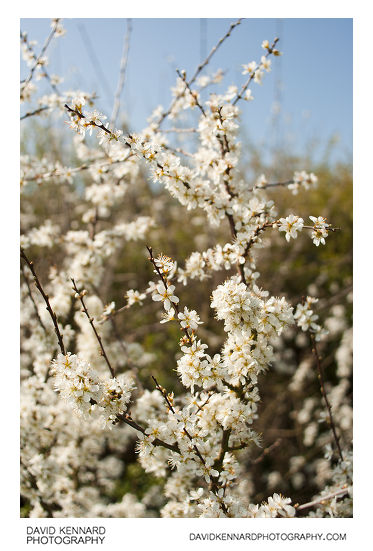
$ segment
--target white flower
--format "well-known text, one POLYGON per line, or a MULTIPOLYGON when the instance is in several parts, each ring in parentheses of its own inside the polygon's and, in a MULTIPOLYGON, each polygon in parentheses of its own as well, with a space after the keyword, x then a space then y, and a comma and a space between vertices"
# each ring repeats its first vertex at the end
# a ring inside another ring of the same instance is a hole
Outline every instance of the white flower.
POLYGON ((252 92, 249 88, 245 93, 244 98, 246 101, 250 101, 254 99, 253 95, 252 97, 252 92))
MULTIPOLYGON (((161 273, 167 277, 168 277, 170 273, 174 268, 175 263, 172 259, 166 256, 161 254, 154 260, 157 267, 161 273)), ((155 271, 157 274, 156 270, 155 271)))
POLYGON ((143 303, 143 301, 146 297, 146 293, 141 293, 137 290, 129 289, 124 297, 128 299, 127 300, 128 306, 131 306, 136 303, 140 305, 144 304, 143 303))
POLYGON ((242 74, 252 74, 257 69, 257 65, 255 61, 253 61, 249 63, 245 65, 245 64, 242 65, 243 69, 242 74))
POLYGON ((194 330, 198 328, 198 324, 202 324, 204 322, 201 322, 199 317, 196 311, 194 310, 189 311, 187 307, 184 307, 184 313, 179 312, 178 317, 182 328, 189 328, 194 329, 194 330))
POLYGON ((291 214, 287 217, 278 219, 282 226, 279 227, 279 231, 286 231, 285 237, 287 241, 290 241, 290 238, 297 238, 297 232, 302 230, 304 223, 303 219, 297 216, 291 214))
POLYGON ((162 319, 160 322, 160 323, 164 323, 175 320, 175 312, 174 308, 170 308, 169 310, 162 314, 162 319))
POLYGON ((53 360, 51 373, 55 378, 55 388, 60 394, 73 408, 78 413, 86 417, 97 414, 105 424, 116 420, 116 416, 123 413, 130 398, 130 392, 134 385, 123 385, 116 379, 102 377, 94 370, 86 360, 68 352, 66 355, 59 354, 56 360, 53 360))
POLYGON ((159 282, 156 288, 156 293, 151 296, 154 301, 163 301, 164 307, 167 312, 171 307, 171 303, 179 303, 179 298, 173 294, 175 287, 174 285, 171 285, 166 288, 163 283, 164 282, 159 282))
POLYGON ((115 310, 115 303, 113 300, 110 304, 106 305, 104 310, 102 314, 102 318, 103 317, 107 318, 106 317, 111 315, 115 310))
POLYGON ((328 229, 330 225, 326 223, 326 219, 320 216, 318 217, 311 216, 309 217, 314 224, 314 228, 311 234, 312 239, 314 244, 318 247, 320 243, 325 245, 325 239, 328 235, 328 229))
POLYGON ((268 72, 272 71, 271 70, 271 60, 267 58, 264 56, 262 56, 261 61, 261 68, 262 68, 268 72))

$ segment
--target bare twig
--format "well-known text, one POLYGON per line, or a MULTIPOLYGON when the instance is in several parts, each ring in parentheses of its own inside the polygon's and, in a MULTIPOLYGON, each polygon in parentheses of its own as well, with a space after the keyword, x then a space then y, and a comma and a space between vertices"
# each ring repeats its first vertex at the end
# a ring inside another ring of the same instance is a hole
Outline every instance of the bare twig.
POLYGON ((312 343, 312 351, 316 360, 317 367, 321 393, 322 395, 327 409, 330 428, 340 457, 341 461, 343 461, 343 456, 340 445, 338 436, 337 436, 335 424, 333 419, 332 410, 325 388, 324 374, 320 356, 317 349, 315 336, 310 332, 310 336, 312 343))
POLYGON ((266 448, 263 451, 258 457, 251 462, 254 465, 259 463, 269 454, 275 449, 280 446, 281 442, 283 441, 279 437, 276 441, 266 448))
POLYGON ((322 496, 310 502, 300 505, 296 504, 295 507, 297 511, 312 507, 319 504, 323 504, 327 501, 332 499, 335 497, 344 495, 349 492, 348 491, 348 487, 344 487, 334 492, 324 496, 322 496))
POLYGON ((66 355, 66 353, 63 341, 63 335, 61 334, 59 329, 56 315, 52 309, 50 304, 48 295, 44 291, 39 279, 35 271, 34 267, 33 262, 29 260, 25 253, 22 247, 20 251, 21 256, 28 266, 34 278, 35 284, 42 296, 46 304, 46 308, 48 311, 51 317, 57 337, 60 350, 63 355, 66 355))
POLYGON ((255 190, 261 190, 273 187, 280 187, 287 186, 295 182, 293 181, 295 180, 289 180, 287 181, 279 182, 269 183, 258 186, 254 185, 253 187, 248 189, 249 192, 251 192, 255 190))
POLYGON ((20 120, 24 120, 25 119, 39 114, 51 108, 48 106, 43 106, 39 108, 34 110, 35 111, 30 111, 26 113, 20 117, 20 120))
POLYGON ((165 133, 196 133, 198 129, 194 128, 180 128, 174 127, 176 128, 171 128, 165 129, 161 132, 165 133))
POLYGON ((104 90, 108 100, 111 102, 112 94, 110 87, 107 81, 104 73, 102 69, 99 61, 96 55, 88 33, 87 33, 84 25, 78 24, 78 29, 81 35, 84 45, 86 49, 91 62, 93 68, 97 75, 100 84, 104 90))
POLYGON ((98 333, 94 324, 94 319, 90 316, 84 301, 84 291, 79 291, 73 278, 71 278, 73 285, 73 289, 76 293, 82 305, 82 309, 87 317, 95 335, 98 342, 101 350, 101 354, 104 358, 107 364, 110 371, 112 377, 115 378, 115 373, 104 348, 101 337, 98 333))
POLYGON ((223 43, 231 34, 235 27, 241 24, 243 18, 239 18, 236 22, 232 23, 226 33, 218 42, 212 49, 205 60, 198 66, 194 74, 189 82, 190 86, 194 82, 199 74, 210 61, 212 57, 223 43))
POLYGON ((120 72, 118 84, 115 96, 113 110, 111 118, 111 124, 114 128, 116 121, 119 112, 120 104, 120 97, 122 93, 124 85, 126 68, 128 63, 128 59, 130 39, 131 32, 132 30, 131 19, 127 19, 127 28, 124 41, 123 50, 120 66, 120 72))
POLYGON ((31 301, 33 305, 36 317, 37 317, 39 323, 43 329, 46 334, 47 330, 42 320, 39 315, 38 308, 33 297, 29 281, 24 268, 23 264, 21 264, 21 268, 24 279, 28 290, 28 294, 31 301))

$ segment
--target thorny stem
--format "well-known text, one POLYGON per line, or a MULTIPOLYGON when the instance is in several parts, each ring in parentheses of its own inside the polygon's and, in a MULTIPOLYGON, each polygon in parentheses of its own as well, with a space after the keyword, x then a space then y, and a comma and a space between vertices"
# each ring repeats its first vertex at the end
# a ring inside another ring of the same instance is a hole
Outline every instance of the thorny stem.
POLYGON ((46 304, 46 308, 48 311, 51 317, 57 337, 60 350, 63 355, 66 355, 66 353, 63 341, 63 335, 61 334, 58 326, 57 317, 50 305, 49 299, 48 295, 44 292, 43 288, 37 275, 34 268, 33 262, 29 260, 24 251, 22 247, 20 251, 21 256, 28 266, 34 278, 35 284, 42 296, 46 304))
POLYGON ((266 228, 273 227, 273 223, 265 223, 261 226, 258 226, 254 232, 251 238, 248 242, 245 249, 244 254, 243 256, 246 258, 252 245, 256 242, 258 235, 259 237, 260 232, 264 231, 266 228))
POLYGON ((198 412, 202 410, 204 407, 209 401, 214 394, 214 392, 211 392, 203 404, 199 405, 197 409, 198 412))
POLYGON ((129 309, 130 306, 127 304, 120 308, 116 310, 115 310, 101 319, 96 323, 101 324, 102 324, 108 320, 109 319, 113 319, 113 317, 125 310, 129 309))
MULTIPOLYGON (((330 231, 334 232, 335 231, 341 231, 341 228, 337 227, 331 227, 329 226, 326 228, 328 232, 330 231)), ((309 226, 305 225, 304 224, 303 229, 320 229, 320 225, 319 227, 317 224, 314 226, 309 226)))
POLYGON ((329 422, 333 437, 336 444, 341 461, 343 461, 343 456, 338 437, 336 431, 336 429, 332 414, 332 410, 325 388, 324 373, 321 361, 316 344, 316 340, 314 334, 310 333, 312 344, 312 351, 315 357, 317 366, 318 374, 318 378, 320 383, 320 387, 321 393, 325 402, 328 414, 329 422))
POLYGON ((76 293, 82 305, 82 309, 87 317, 95 335, 98 342, 101 350, 101 354, 104 358, 107 364, 110 371, 112 377, 115 378, 115 373, 107 355, 100 336, 98 333, 94 324, 94 319, 90 316, 84 301, 84 297, 85 291, 79 291, 73 278, 71 278, 73 285, 73 289, 76 293))

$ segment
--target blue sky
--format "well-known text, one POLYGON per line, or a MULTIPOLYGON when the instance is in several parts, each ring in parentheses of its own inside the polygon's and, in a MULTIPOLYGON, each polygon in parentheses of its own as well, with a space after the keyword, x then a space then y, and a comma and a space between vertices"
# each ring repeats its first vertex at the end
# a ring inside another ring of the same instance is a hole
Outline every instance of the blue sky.
MULTIPOLYGON (((279 48, 284 55, 272 60, 272 72, 265 77, 262 86, 252 84, 255 101, 242 104, 242 115, 246 133, 257 144, 274 145, 280 141, 299 153, 312 141, 317 141, 316 154, 321 156, 327 142, 333 136, 339 136, 333 156, 334 160, 347 160, 352 152, 352 19, 295 19, 244 19, 212 59, 207 72, 220 68, 225 71, 225 84, 242 83, 245 77, 241 75, 241 64, 260 59, 263 52, 260 45, 264 39, 272 40, 276 36, 280 37, 279 48), (276 102, 280 103, 280 114, 274 119, 273 108, 276 102)), ((131 19, 132 27, 129 59, 121 104, 133 131, 141 130, 152 110, 159 104, 168 105, 171 98, 170 89, 176 79, 176 69, 185 69, 190 76, 201 60, 224 34, 234 19, 137 19, 131 19)), ((117 82, 126 26, 126 19, 64 19, 64 25, 68 33, 50 46, 50 73, 57 73, 65 78, 62 89, 80 88, 86 91, 95 90, 99 96, 97 107, 110 117, 117 82), (92 54, 83 39, 88 33, 92 54), (92 62, 92 55, 96 58, 96 69, 92 62)), ((37 39, 41 48, 50 28, 50 19, 21 19, 21 29, 28 32, 30 39, 37 39)), ((21 62, 21 77, 25 76, 26 69, 21 62)))

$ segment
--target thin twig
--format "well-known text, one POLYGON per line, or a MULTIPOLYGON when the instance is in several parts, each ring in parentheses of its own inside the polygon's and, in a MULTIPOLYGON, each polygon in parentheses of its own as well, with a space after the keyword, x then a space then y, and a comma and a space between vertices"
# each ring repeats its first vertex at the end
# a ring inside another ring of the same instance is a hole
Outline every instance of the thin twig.
MULTIPOLYGON (((168 397, 167 391, 162 387, 159 384, 154 376, 152 374, 152 378, 155 383, 157 389, 162 395, 166 402, 168 407, 173 414, 177 414, 173 407, 168 397)), ((206 462, 202 455, 197 446, 193 441, 193 438, 188 431, 184 423, 183 430, 185 434, 189 439, 199 459, 204 466, 206 466, 206 462)), ((212 477, 211 482, 211 486, 213 491, 217 496, 219 485, 218 487, 217 478, 212 477)), ((221 502, 219 502, 222 509, 226 515, 227 511, 225 504, 221 502)))
POLYGON ((32 293, 29 281, 24 268, 23 264, 21 264, 22 275, 23 275, 28 291, 28 294, 31 301, 33 305, 36 317, 37 317, 39 323, 43 329, 46 334, 48 333, 46 328, 41 318, 40 317, 36 303, 32 294, 32 293))
POLYGON ((47 110, 51 108, 48 106, 43 106, 39 108, 34 110, 35 111, 30 111, 21 116, 20 119, 21 121, 27 118, 37 115, 42 112, 47 110))
MULTIPOLYGON (((223 43, 230 35, 234 28, 238 26, 241 22, 243 18, 239 18, 235 23, 231 24, 227 32, 218 42, 212 49, 207 57, 197 68, 192 78, 187 82, 190 87, 194 82, 199 74, 210 61, 212 57, 223 43)), ((163 113, 158 121, 157 128, 159 128, 164 119, 171 113, 174 106, 179 98, 183 96, 187 88, 185 90, 174 98, 168 110, 163 113)))
POLYGON ((128 63, 128 59, 130 39, 131 32, 132 30, 131 19, 127 19, 127 28, 124 41, 123 50, 120 66, 120 72, 118 84, 115 96, 113 110, 111 118, 111 126, 114 127, 116 122, 120 106, 120 97, 122 93, 124 85, 126 68, 128 63))
MULTIPOLYGON (((168 397, 167 391, 162 387, 159 384, 154 376, 152 374, 152 378, 156 386, 156 388, 162 395, 165 400, 170 411, 174 414, 176 414, 176 412, 171 403, 168 397)), ((193 438, 189 433, 187 429, 184 424, 183 429, 186 435, 192 443, 195 451, 201 462, 205 465, 205 461, 197 446, 193 443, 193 438)))
MULTIPOLYGON (((168 287, 167 282, 156 263, 154 258, 153 253, 152 247, 148 246, 147 245, 147 249, 150 255, 149 259, 151 263, 152 263, 166 290, 168 289, 168 287)), ((189 343, 192 344, 193 340, 191 335, 189 333, 187 328, 183 328, 183 330, 186 336, 189 343)), ((180 312, 179 307, 177 303, 173 303, 174 308, 178 315, 180 312)))
POLYGON ((101 354, 104 358, 107 364, 110 371, 112 377, 115 378, 115 373, 104 348, 101 337, 98 333, 94 324, 94 319, 90 316, 84 301, 84 291, 79 291, 73 278, 71 278, 73 285, 73 289, 76 293, 82 305, 82 309, 87 317, 95 335, 98 342, 101 350, 101 354))
MULTIPOLYGON (((128 155, 125 159, 115 160, 110 161, 112 162, 102 162, 102 160, 96 162, 96 158, 91 162, 83 164, 77 167, 69 168, 68 171, 72 174, 82 171, 97 167, 100 168, 104 168, 112 166, 114 164, 125 162, 131 157, 133 156, 133 153, 130 151, 128 155)), ((37 174, 33 177, 23 178, 23 181, 26 182, 38 180, 46 180, 53 177, 62 177, 66 175, 66 171, 58 169, 53 170, 42 174, 37 174)))
MULTIPOLYGON (((217 137, 221 147, 221 153, 224 161, 226 155, 230 153, 230 149, 228 140, 226 135, 222 136, 224 137, 218 136, 217 137)), ((232 167, 229 164, 225 170, 225 175, 224 184, 225 188, 231 199, 237 196, 232 190, 229 183, 230 177, 230 172, 232 167)), ((230 213, 226 212, 226 216, 228 220, 231 232, 232 239, 235 239, 237 236, 237 232, 235 226, 234 216, 230 213)), ((237 261, 236 266, 237 271, 240 276, 243 283, 246 284, 246 280, 244 270, 244 265, 237 261)), ((220 107, 218 111, 219 120, 221 124, 223 123, 222 112, 221 113, 222 108, 220 107)))
POLYGON ((287 186, 291 184, 295 183, 294 180, 287 180, 289 181, 277 182, 264 184, 259 186, 255 185, 247 190, 248 191, 250 192, 260 190, 258 191, 265 189, 273 187, 283 186, 287 186))
MULTIPOLYGON (((131 416, 124 414, 118 414, 117 417, 118 420, 123 422, 138 431, 145 435, 146 435, 145 429, 133 420, 131 416)), ((180 453, 180 451, 177 444, 169 444, 157 438, 150 442, 155 446, 161 446, 175 452, 180 453)))
POLYGON ((329 422, 333 437, 336 444, 341 461, 343 461, 343 456, 338 437, 336 431, 336 429, 332 414, 332 409, 326 393, 323 368, 321 362, 321 357, 320 357, 317 349, 315 336, 311 332, 310 334, 312 345, 312 351, 315 357, 316 361, 320 386, 321 393, 325 402, 328 414, 329 422))
POLYGON ((162 133, 196 133, 198 129, 194 128, 169 128, 163 130, 162 133))
POLYGON ((201 111, 204 117, 205 116, 206 116, 204 109, 197 99, 198 97, 196 92, 193 92, 189 84, 186 79, 186 73, 184 72, 180 72, 177 68, 176 71, 179 77, 185 84, 185 85, 193 99, 195 103, 201 111))
POLYGON ((90 39, 89 35, 86 31, 85 26, 79 23, 78 28, 81 35, 84 45, 86 49, 91 62, 93 68, 97 75, 100 84, 103 88, 107 97, 108 101, 111 103, 112 93, 102 69, 99 61, 96 55, 90 39))
MULTIPOLYGON (((232 103, 232 105, 234 105, 242 98, 244 93, 250 84, 253 79, 254 79, 255 75, 260 68, 260 64, 250 75, 246 82, 243 85, 240 91, 237 95, 232 103)), ((266 58, 271 54, 272 54, 278 41, 279 41, 279 38, 275 38, 271 46, 268 50, 264 57, 266 58)), ((277 55, 279 55, 278 52, 277 55)))
POLYGON ((278 438, 276 441, 266 448, 263 451, 258 457, 250 463, 254 465, 259 463, 270 453, 275 449, 281 445, 282 439, 278 438))
POLYGON ((60 350, 63 355, 66 355, 66 353, 63 341, 63 335, 61 334, 58 326, 57 317, 50 305, 49 299, 48 295, 44 292, 43 288, 37 275, 34 268, 33 262, 29 260, 25 253, 22 247, 20 251, 21 256, 28 266, 34 278, 35 284, 42 296, 46 304, 46 308, 48 311, 51 317, 57 337, 60 350))
MULTIPOLYGON (((110 129, 108 129, 100 120, 100 124, 98 124, 94 121, 90 121, 86 124, 89 126, 90 125, 102 130, 111 136, 114 136, 110 129)), ((78 117, 78 119, 85 119, 87 118, 82 112, 75 109, 73 109, 66 104, 64 104, 64 106, 68 111, 71 114, 78 117)), ((126 142, 122 142, 129 147, 131 147, 126 142)))
MULTIPOLYGON (((40 60, 46 51, 56 31, 59 21, 57 18, 55 24, 46 40, 38 57, 34 56, 35 62, 31 69, 29 74, 27 78, 23 81, 22 85, 23 89, 31 80, 34 72, 39 63, 40 60)), ((21 36, 22 38, 22 33, 21 36)))
POLYGON ((348 487, 346 487, 336 491, 325 496, 322 496, 310 502, 300 505, 295 505, 296 510, 301 510, 312 507, 319 504, 323 504, 327 501, 334 498, 334 497, 339 496, 345 495, 348 491, 348 487))

